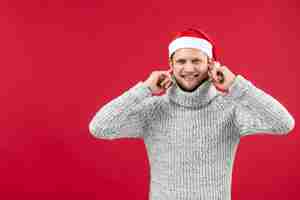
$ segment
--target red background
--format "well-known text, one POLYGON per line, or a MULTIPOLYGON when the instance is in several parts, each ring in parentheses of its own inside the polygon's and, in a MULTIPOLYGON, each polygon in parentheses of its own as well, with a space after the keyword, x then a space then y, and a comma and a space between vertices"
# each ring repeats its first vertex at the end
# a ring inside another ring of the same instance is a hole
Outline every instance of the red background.
MULTIPOLYGON (((143 141, 138 139, 122 139, 113 141, 97 140, 89 134, 88 123, 99 108, 141 80, 145 80, 153 70, 168 69, 167 60, 167 47, 170 37, 170 32, 181 30, 190 25, 197 25, 210 34, 217 43, 220 61, 237 74, 241 74, 280 101, 290 112, 298 123, 299 111, 297 104, 297 79, 296 75, 299 71, 299 40, 300 28, 299 1, 263 1, 259 0, 245 1, 139 1, 56 0, 6 1, 0 0, 0 82, 1 100, 0 129, 0 199, 7 199, 126 199, 135 200, 148 199, 149 181, 149 166, 143 141)), ((242 138, 235 162, 232 183, 232 200, 299 199, 300 171, 300 142, 297 124, 289 136, 254 135, 242 138)))

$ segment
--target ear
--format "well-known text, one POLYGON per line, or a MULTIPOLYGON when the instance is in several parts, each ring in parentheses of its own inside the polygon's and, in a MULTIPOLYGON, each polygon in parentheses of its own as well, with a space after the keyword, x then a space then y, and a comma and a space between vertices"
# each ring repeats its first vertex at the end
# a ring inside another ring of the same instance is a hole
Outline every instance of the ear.
POLYGON ((171 58, 169 58, 169 64, 170 68, 174 69, 173 68, 173 60, 172 62, 171 58))

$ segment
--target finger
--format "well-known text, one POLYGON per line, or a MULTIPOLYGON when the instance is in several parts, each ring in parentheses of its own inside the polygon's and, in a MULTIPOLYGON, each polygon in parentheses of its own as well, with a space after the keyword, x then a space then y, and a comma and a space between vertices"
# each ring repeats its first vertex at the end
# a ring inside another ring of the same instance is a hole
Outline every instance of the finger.
POLYGON ((168 76, 171 80, 173 78, 171 78, 173 74, 173 69, 169 69, 168 72, 168 76))
POLYGON ((162 82, 161 86, 160 84, 161 88, 167 89, 166 88, 166 86, 168 82, 162 82))
POLYGON ((208 70, 207 72, 209 77, 210 75, 211 77, 211 71, 208 70))
POLYGON ((217 79, 217 67, 214 66, 211 70, 210 73, 213 80, 216 81, 217 79))
POLYGON ((211 80, 213 79, 211 74, 208 70, 208 77, 209 81, 213 81, 211 80))
POLYGON ((210 61, 209 68, 210 72, 211 71, 215 68, 219 68, 220 67, 220 63, 218 61, 214 61, 212 58, 210 61))
POLYGON ((211 71, 213 69, 213 65, 212 64, 208 64, 208 71, 211 71))
POLYGON ((157 81, 157 86, 159 86, 159 88, 162 84, 162 83, 165 79, 166 75, 164 74, 160 74, 157 81))
POLYGON ((219 76, 220 82, 222 82, 222 84, 225 80, 226 74, 228 69, 227 68, 225 65, 223 65, 217 70, 219 71, 217 75, 219 76))
POLYGON ((165 88, 167 89, 171 87, 173 83, 171 81, 170 84, 165 88))
POLYGON ((217 71, 217 76, 218 82, 222 84, 223 82, 224 84, 225 78, 224 73, 221 71, 217 71))
POLYGON ((208 63, 211 64, 212 64, 213 60, 214 62, 213 58, 208 57, 208 63))
POLYGON ((224 72, 228 70, 227 66, 223 65, 219 68, 223 71, 221 72, 224 72))
POLYGON ((170 77, 170 70, 166 70, 168 71, 162 71, 162 73, 168 77, 170 77))
POLYGON ((172 68, 168 70, 168 75, 169 79, 173 82, 173 77, 172 79, 173 73, 173 69, 172 68))
POLYGON ((170 87, 173 83, 174 82, 170 81, 166 83, 165 87, 166 89, 170 87))
POLYGON ((168 83, 170 82, 166 83, 165 85, 163 85, 164 90, 165 89, 169 88, 168 87, 168 83))
POLYGON ((163 78, 165 79, 160 83, 161 88, 162 86, 163 88, 165 84, 169 81, 171 80, 167 77, 163 78))
POLYGON ((213 80, 213 76, 211 71, 208 71, 208 75, 210 80, 213 80))
POLYGON ((220 68, 221 65, 220 62, 216 61, 214 61, 215 65, 214 64, 215 68, 220 68))
POLYGON ((213 62, 209 62, 208 65, 208 69, 211 71, 212 70, 214 66, 213 67, 214 63, 213 62))

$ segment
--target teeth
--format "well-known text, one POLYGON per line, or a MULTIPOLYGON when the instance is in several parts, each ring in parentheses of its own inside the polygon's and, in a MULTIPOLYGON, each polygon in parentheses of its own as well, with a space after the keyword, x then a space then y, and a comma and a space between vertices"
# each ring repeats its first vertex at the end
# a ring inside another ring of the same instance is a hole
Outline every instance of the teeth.
POLYGON ((185 76, 184 79, 187 80, 193 80, 194 78, 194 76, 185 76))
POLYGON ((198 74, 194 74, 196 75, 182 75, 183 78, 188 77, 198 77, 198 74))

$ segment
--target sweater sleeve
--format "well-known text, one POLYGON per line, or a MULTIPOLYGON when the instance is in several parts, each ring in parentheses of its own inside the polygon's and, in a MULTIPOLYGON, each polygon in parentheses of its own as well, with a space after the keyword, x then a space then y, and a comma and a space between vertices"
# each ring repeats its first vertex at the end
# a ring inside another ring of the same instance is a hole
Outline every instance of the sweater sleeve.
POLYGON ((294 128, 295 124, 295 120, 285 107, 274 98, 262 90, 258 88, 248 80, 247 80, 241 75, 237 75, 233 83, 229 89, 229 93, 224 97, 235 104, 234 115, 234 122, 241 136, 249 135, 258 133, 267 134, 286 135, 294 128))
POLYGON ((151 107, 151 101, 154 97, 152 94, 151 90, 140 81, 135 85, 131 88, 126 91, 121 95, 107 103, 96 113, 92 119, 89 124, 89 130, 92 135, 97 138, 108 139, 112 139, 128 137, 136 137, 143 138, 144 134, 144 129, 146 125, 147 112, 151 107))

